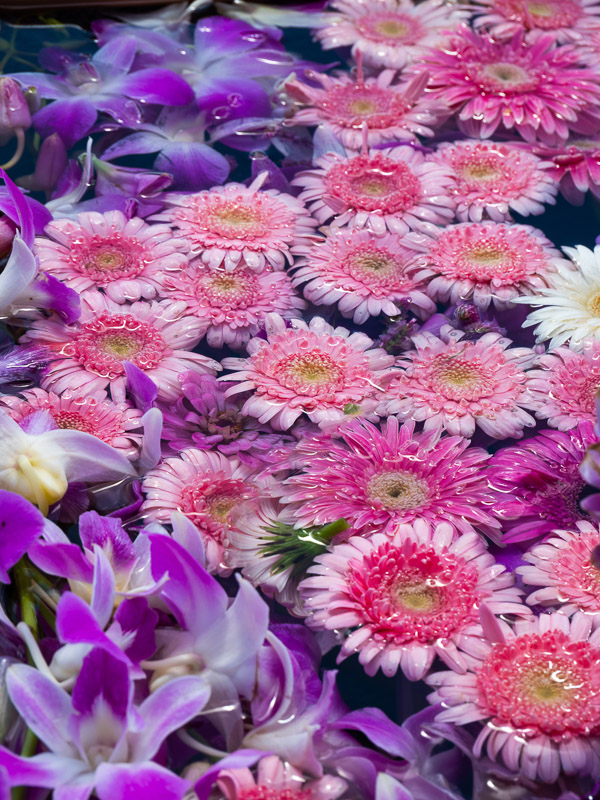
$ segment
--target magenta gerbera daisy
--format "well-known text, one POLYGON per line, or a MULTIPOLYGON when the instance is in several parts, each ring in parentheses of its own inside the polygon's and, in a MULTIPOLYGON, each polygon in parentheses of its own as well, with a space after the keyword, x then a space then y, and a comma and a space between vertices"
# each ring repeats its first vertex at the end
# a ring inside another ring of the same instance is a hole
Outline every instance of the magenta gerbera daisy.
POLYGON ((428 699, 433 703, 441 702, 445 708, 436 719, 461 725, 480 721, 483 727, 473 747, 474 757, 479 757, 485 747, 490 758, 501 759, 508 768, 532 780, 540 779, 549 783, 556 781, 561 771, 568 775, 590 775, 596 780, 600 774, 600 628, 592 633, 592 619, 587 615, 577 613, 570 621, 564 613, 556 612, 517 621, 512 630, 506 623, 488 620, 477 646, 469 649, 470 663, 466 675, 450 671, 431 674, 426 681, 437 689, 428 699))
POLYGON ((436 224, 445 224, 453 218, 454 205, 449 193, 451 177, 448 169, 409 146, 399 146, 346 157, 331 152, 315 160, 316 168, 300 173, 292 182, 304 189, 300 197, 310 205, 311 211, 321 224, 333 219, 332 225, 340 227, 346 225, 369 229, 379 235, 388 231, 402 235, 411 230, 430 232, 436 224))
POLYGON ((221 268, 211 269, 200 262, 189 264, 187 269, 164 277, 163 286, 164 297, 185 303, 186 312, 197 317, 206 329, 206 341, 212 347, 221 348, 225 345, 238 350, 262 328, 267 313, 278 313, 284 318, 291 318, 307 306, 294 290, 290 277, 284 272, 274 272, 267 269, 258 273, 242 266, 230 271, 221 268))
POLYGON ((600 575, 595 554, 600 546, 600 531, 598 526, 581 520, 577 525, 577 530, 558 530, 542 544, 532 548, 523 558, 530 565, 518 567, 516 571, 522 576, 523 581, 526 585, 543 587, 530 594, 526 601, 531 605, 560 606, 562 612, 569 616, 578 611, 596 615, 600 614, 600 575))
POLYGON ((390 418, 379 428, 365 420, 350 423, 339 430, 336 438, 318 449, 309 446, 302 472, 287 479, 282 498, 285 502, 297 504, 297 525, 304 527, 326 524, 340 518, 346 519, 355 533, 385 532, 393 536, 399 524, 425 519, 434 524, 445 520, 462 533, 478 528, 492 535, 499 525, 486 509, 492 498, 486 485, 485 466, 489 455, 481 448, 469 447, 468 440, 458 437, 441 437, 435 432, 415 433, 413 421, 400 426, 395 418, 390 418))
POLYGON ((124 361, 130 362, 145 372, 157 384, 160 398, 166 401, 175 400, 179 394, 178 374, 190 370, 202 373, 218 371, 220 364, 202 355, 188 351, 200 341, 202 333, 201 320, 182 312, 181 305, 172 301, 150 302, 139 301, 129 305, 118 305, 97 291, 89 291, 83 299, 81 317, 77 324, 67 325, 55 319, 41 319, 35 321, 22 339, 45 346, 53 356, 42 378, 42 387, 60 394, 67 390, 80 393, 90 394, 110 388, 114 400, 124 397, 125 381, 124 361))
POLYGON ((434 273, 424 265, 427 259, 421 254, 416 253, 413 244, 392 234, 377 236, 364 230, 345 228, 331 230, 325 240, 297 251, 307 257, 298 261, 293 285, 305 284, 303 294, 311 302, 320 306, 336 303, 343 316, 353 318, 355 323, 362 324, 371 316, 382 314, 393 316, 401 313, 400 306, 409 308, 423 318, 435 312, 436 306, 423 290, 423 282, 434 273))
POLYGON ((487 308, 492 302, 496 308, 505 309, 517 295, 533 293, 537 288, 549 286, 548 276, 556 271, 557 265, 567 263, 542 232, 530 226, 487 221, 478 223, 463 223, 448 227, 429 243, 429 265, 438 274, 428 283, 427 292, 434 300, 454 304, 468 301, 480 308, 487 308))
POLYGON ((594 31, 600 30, 600 5, 597 0, 472 0, 471 9, 476 14, 473 23, 476 28, 484 28, 496 39, 509 38, 523 29, 528 32, 528 38, 537 37, 542 34, 550 34, 560 43, 576 41, 594 31))
POLYGON ((228 271, 240 266, 261 271, 267 266, 276 269, 283 269, 287 261, 291 261, 291 247, 313 232, 316 225, 300 199, 273 189, 260 190, 269 173, 262 173, 247 188, 244 184, 231 183, 190 195, 174 193, 166 195, 165 201, 172 207, 155 218, 167 221, 190 243, 194 254, 199 254, 204 262, 212 268, 222 267, 228 271))
POLYGON ((233 508, 244 502, 258 497, 259 491, 251 477, 255 472, 235 458, 225 456, 220 453, 187 449, 177 457, 165 459, 159 466, 147 473, 142 484, 145 500, 140 511, 149 520, 170 523, 172 511, 178 511, 190 519, 198 528, 206 548, 207 565, 210 570, 223 572, 232 571, 223 563, 223 554, 228 542, 227 537, 229 516, 233 508))
POLYGON ((586 484, 579 471, 586 450, 589 446, 598 442, 591 422, 583 422, 569 432, 546 430, 517 446, 503 448, 492 456, 488 469, 488 479, 495 496, 492 511, 501 520, 505 533, 503 541, 507 543, 542 538, 556 529, 575 529, 577 521, 591 519, 580 507, 579 501, 586 484))
POLYGON ((318 88, 296 80, 286 82, 286 89, 293 99, 305 106, 296 111, 287 123, 297 125, 327 125, 348 149, 359 150, 364 140, 364 124, 367 124, 366 139, 369 146, 401 141, 418 142, 417 136, 428 137, 433 135, 433 128, 443 111, 442 107, 422 96, 428 79, 425 75, 418 75, 408 82, 396 83, 394 70, 384 70, 375 78, 363 79, 361 70, 356 80, 345 74, 333 77, 323 73, 310 73, 311 81, 319 83, 318 88))
POLYGON ((511 145, 484 141, 467 141, 443 144, 438 147, 435 157, 440 163, 451 170, 453 181, 451 189, 456 205, 456 215, 459 220, 479 222, 486 217, 498 222, 510 219, 510 212, 515 211, 521 215, 540 214, 544 213, 544 204, 555 204, 558 189, 552 163, 543 161, 533 154, 511 145))
POLYGON ((446 104, 458 114, 458 126, 468 135, 478 138, 488 138, 501 129, 515 132, 528 141, 540 140, 551 143, 568 137, 570 131, 590 134, 599 127, 600 73, 584 64, 582 52, 569 45, 556 48, 553 36, 542 36, 534 43, 526 43, 519 32, 508 42, 498 42, 463 27, 460 33, 448 39, 444 47, 430 50, 423 60, 430 75, 430 88, 433 98, 446 104))
POLYGON ((76 219, 57 219, 46 225, 44 237, 38 237, 35 242, 35 249, 42 270, 54 276, 79 293, 94 288, 102 289, 114 302, 121 303, 142 298, 151 299, 160 294, 159 273, 179 270, 187 264, 187 257, 184 253, 188 247, 184 239, 175 239, 168 225, 150 225, 139 218, 128 219, 122 212, 114 210, 103 213, 93 212, 79 214, 76 219))
POLYGON ((533 145, 534 152, 543 159, 551 162, 554 166, 553 177, 559 184, 560 191, 569 203, 578 206, 583 204, 586 194, 589 190, 596 199, 600 199, 600 137, 591 136, 587 138, 575 138, 555 147, 551 147, 540 143, 533 145))
POLYGON ((581 421, 588 420, 595 423, 596 418, 595 407, 596 395, 600 387, 600 342, 587 341, 582 352, 577 352, 565 347, 559 347, 539 357, 537 364, 541 369, 531 370, 529 374, 528 390, 531 397, 530 408, 534 410, 538 418, 547 419, 548 425, 564 431, 573 428, 581 421))
POLYGON ((256 779, 248 768, 228 768, 220 771, 217 784, 220 791, 222 800, 335 800, 346 791, 348 785, 343 779, 335 775, 327 774, 317 779, 308 779, 288 761, 283 761, 276 755, 268 755, 259 760, 256 770, 256 779))
POLYGON ((308 569, 309 576, 300 583, 299 590, 308 613, 307 624, 313 629, 346 632, 337 662, 357 652, 367 674, 372 676, 380 669, 390 678, 400 668, 409 680, 421 680, 429 671, 436 655, 449 666, 463 672, 468 668, 460 650, 473 634, 478 637, 478 607, 483 600, 495 614, 527 614, 527 608, 522 604, 511 573, 505 571, 487 551, 484 540, 475 532, 462 534, 457 540, 452 525, 442 523, 434 527, 420 518, 411 525, 400 525, 393 538, 378 533, 366 540, 357 536, 332 548, 331 553, 316 557, 316 563, 308 569))
POLYGON ((351 404, 360 404, 365 398, 381 393, 383 380, 395 359, 380 348, 373 348, 371 339, 361 332, 351 333, 343 327, 334 328, 317 316, 308 323, 294 318, 288 328, 285 321, 277 314, 267 315, 267 339, 256 337, 247 344, 249 358, 225 358, 222 363, 225 368, 236 370, 233 374, 223 376, 223 380, 239 382, 228 390, 227 395, 250 391, 254 392, 243 406, 242 413, 257 417, 261 423, 270 422, 276 429, 286 430, 305 412, 314 423, 343 417, 345 407, 351 404))
POLYGON ((326 23, 329 18, 329 22, 313 32, 323 49, 327 50, 351 45, 354 58, 360 53, 368 65, 401 69, 408 63, 418 60, 427 46, 434 46, 439 41, 441 32, 456 26, 468 15, 457 7, 450 6, 443 0, 428 0, 416 5, 408 0, 335 0, 331 7, 335 9, 334 13, 322 15, 326 23))
POLYGON ((490 436, 499 439, 522 436, 524 427, 535 427, 535 419, 523 409, 528 403, 526 368, 532 364, 536 356, 533 350, 526 348, 510 348, 511 341, 492 331, 473 341, 465 341, 457 331, 443 331, 439 337, 427 332, 412 336, 415 349, 404 354, 397 363, 403 369, 396 374, 388 386, 385 409, 388 414, 396 414, 401 420, 412 419, 425 423, 425 430, 446 430, 452 434, 472 438, 477 425, 490 436))
POLYGON ((95 396, 81 396, 68 392, 60 395, 37 388, 22 391, 19 395, 0 395, 0 406, 18 423, 23 425, 34 412, 47 411, 59 428, 79 430, 93 435, 115 448, 123 452, 130 458, 136 458, 141 441, 141 422, 142 412, 126 403, 114 403, 107 399, 104 392, 100 392, 95 396))

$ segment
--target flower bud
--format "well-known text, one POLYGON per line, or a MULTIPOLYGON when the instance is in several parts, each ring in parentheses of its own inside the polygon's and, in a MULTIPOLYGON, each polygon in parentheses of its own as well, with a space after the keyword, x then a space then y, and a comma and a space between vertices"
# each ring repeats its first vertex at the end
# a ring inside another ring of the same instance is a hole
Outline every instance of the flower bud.
POLYGON ((17 129, 28 129, 32 123, 31 116, 27 101, 19 84, 12 77, 0 77, 0 135, 10 134, 17 129))
POLYGON ((66 148, 61 138, 57 133, 53 133, 42 142, 36 163, 34 174, 21 177, 16 181, 20 186, 31 191, 50 191, 54 189, 59 179, 67 168, 68 160, 66 148))

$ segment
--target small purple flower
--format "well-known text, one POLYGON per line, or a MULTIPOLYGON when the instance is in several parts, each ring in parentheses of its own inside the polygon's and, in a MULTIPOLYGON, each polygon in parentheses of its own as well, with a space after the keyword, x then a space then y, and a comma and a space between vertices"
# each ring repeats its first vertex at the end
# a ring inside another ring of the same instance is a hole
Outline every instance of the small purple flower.
POLYGON ((243 464, 252 468, 267 465, 272 450, 281 444, 284 437, 276 433, 267 425, 261 424, 255 419, 242 414, 241 409, 243 403, 238 396, 225 398, 226 388, 212 376, 187 373, 180 376, 182 395, 172 409, 163 408, 164 425, 163 436, 171 450, 180 451, 192 447, 203 450, 216 450, 226 455, 236 455, 243 464))

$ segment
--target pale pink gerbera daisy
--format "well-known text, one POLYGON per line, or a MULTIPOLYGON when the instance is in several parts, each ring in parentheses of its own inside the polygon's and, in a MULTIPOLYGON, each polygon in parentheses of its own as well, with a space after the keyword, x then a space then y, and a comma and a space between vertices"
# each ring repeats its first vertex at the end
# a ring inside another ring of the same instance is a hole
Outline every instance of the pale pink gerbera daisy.
POLYGON ((311 211, 322 225, 333 217, 332 225, 339 227, 345 225, 369 229, 379 235, 388 231, 402 235, 411 229, 430 233, 435 225, 448 223, 454 215, 454 205, 448 191, 451 180, 449 170, 407 145, 345 157, 335 153, 329 153, 314 161, 316 168, 299 174, 292 183, 304 188, 300 198, 310 204, 311 211))
POLYGON ((238 265, 261 271, 267 266, 276 269, 283 269, 287 261, 291 261, 290 247, 313 233, 316 222, 310 217, 301 200, 273 189, 260 190, 268 175, 265 171, 247 187, 243 184, 231 183, 190 195, 175 193, 166 195, 165 199, 171 208, 155 217, 172 224, 179 233, 191 243, 193 253, 201 255, 203 261, 212 268, 222 266, 229 271, 235 269, 238 265))
POLYGON ((288 762, 283 762, 276 754, 260 758, 256 770, 256 779, 249 768, 226 769, 219 773, 217 785, 225 800, 334 800, 344 793, 348 784, 341 778, 329 774, 317 779, 308 779, 288 762))
POLYGON ((161 293, 159 273, 179 270, 187 264, 187 257, 181 250, 187 250, 187 242, 175 238, 168 225, 149 225, 140 218, 129 219, 120 211, 114 210, 102 214, 97 212, 81 213, 74 219, 57 219, 46 225, 44 237, 38 237, 35 242, 35 251, 39 258, 41 269, 54 276, 79 293, 90 289, 99 288, 106 292, 111 299, 119 303, 145 298, 150 299, 161 293))
POLYGON ((542 34, 551 34, 558 43, 577 41, 591 32, 600 30, 600 5, 597 0, 472 0, 471 9, 476 15, 473 23, 476 28, 484 28, 496 39, 509 38, 523 29, 527 32, 528 38, 535 38, 542 34))
POLYGON ((556 49, 553 36, 542 36, 533 44, 524 42, 521 34, 516 34, 509 42, 500 43, 463 27, 459 35, 449 38, 444 47, 430 50, 423 60, 425 68, 429 71, 432 96, 457 112, 459 127, 468 135, 478 138, 489 138, 498 130, 514 131, 528 141, 540 140, 551 143, 568 137, 570 129, 587 135, 599 127, 600 73, 584 65, 582 53, 568 44, 556 49))
POLYGON ((186 312, 197 317, 206 329, 206 340, 211 347, 220 348, 226 345, 237 350, 260 330, 268 313, 278 313, 284 318, 290 318, 306 307, 306 303, 294 291, 290 277, 284 272, 274 272, 267 269, 259 273, 242 267, 229 271, 222 268, 210 269, 201 262, 197 262, 176 274, 165 276, 163 286, 164 296, 170 299, 181 301, 185 304, 186 312))
POLYGON ((496 308, 505 309, 518 295, 531 293, 550 284, 547 276, 556 273, 558 265, 568 264, 541 231, 529 226, 488 221, 479 223, 463 223, 448 227, 429 243, 429 266, 438 274, 428 283, 427 292, 436 301, 455 304, 470 301, 479 308, 486 308, 492 303, 496 308))
POLYGON ((373 676, 380 667, 387 677, 393 677, 399 667, 409 680, 420 680, 427 674, 436 655, 448 666, 464 673, 468 664, 459 651, 470 638, 479 634, 478 606, 484 600, 495 614, 528 614, 528 609, 520 602, 520 593, 514 586, 514 577, 495 561, 479 534, 472 532, 456 538, 454 528, 445 522, 433 527, 426 520, 418 519, 411 525, 400 525, 393 538, 378 533, 368 539, 356 537, 334 547, 331 552, 317 557, 315 565, 308 568, 309 576, 300 583, 299 590, 308 613, 307 624, 314 629, 347 632, 338 659, 338 663, 357 651, 367 674, 373 676))
POLYGON ((478 758, 485 747, 492 760, 500 758, 509 769, 531 779, 553 783, 561 773, 600 778, 600 628, 592 634, 592 618, 584 614, 576 614, 570 621, 564 613, 556 612, 517 621, 512 629, 505 623, 486 616, 481 638, 467 651, 471 658, 468 673, 444 672, 431 674, 426 681, 437 689, 428 699, 433 703, 441 702, 446 708, 438 715, 437 720, 463 725, 481 721, 483 727, 474 745, 473 753, 478 758))
POLYGON ((126 403, 114 403, 107 399, 105 392, 100 392, 95 396, 82 396, 67 392, 59 396, 39 388, 22 391, 19 396, 7 395, 0 396, 0 407, 4 408, 12 419, 23 426, 34 412, 47 411, 59 428, 79 430, 93 435, 132 458, 137 456, 141 442, 141 420, 142 412, 126 403))
POLYGON ((345 74, 335 77, 322 73, 310 73, 311 80, 320 84, 317 88, 296 80, 286 82, 286 90, 295 100, 305 105, 294 113, 287 124, 300 125, 327 125, 348 149, 359 150, 364 140, 364 126, 367 125, 366 137, 368 145, 373 146, 388 142, 408 141, 418 142, 417 135, 424 137, 433 136, 433 128, 444 109, 422 96, 428 79, 424 73, 407 82, 395 83, 395 70, 384 70, 375 78, 363 78, 361 69, 356 80, 345 74))
POLYGON ((423 290, 423 281, 434 273, 425 267, 426 259, 415 252, 413 244, 392 234, 377 237, 367 231, 343 228, 331 231, 325 240, 297 251, 307 257, 297 262, 298 267, 294 277, 294 285, 306 283, 303 289, 304 295, 313 304, 329 305, 336 302, 343 317, 350 317, 358 324, 362 324, 371 316, 382 314, 393 316, 401 313, 400 306, 407 307, 423 318, 435 313, 436 306, 423 290))
POLYGON ((343 327, 334 328, 317 316, 308 323, 294 318, 289 328, 279 315, 271 314, 266 317, 267 339, 256 337, 247 344, 249 358, 225 358, 222 363, 225 368, 238 370, 232 374, 224 376, 223 380, 239 382, 227 394, 252 391, 252 395, 244 404, 242 413, 257 417, 261 423, 270 422, 276 429, 286 430, 305 412, 314 423, 343 417, 345 407, 351 404, 360 404, 364 399, 382 391, 381 383, 395 360, 380 348, 372 348, 372 340, 360 332, 351 333, 343 327))
POLYGON ((600 572, 598 565, 597 553, 600 548, 600 531, 598 526, 581 520, 577 525, 577 531, 556 530, 553 536, 540 545, 534 547, 522 557, 531 565, 518 567, 516 571, 522 576, 523 581, 526 585, 544 587, 535 591, 526 599, 530 605, 560 606, 562 612, 569 616, 579 611, 594 615, 600 615, 600 572))
POLYGON ((168 458, 145 476, 142 486, 145 497, 140 513, 146 516, 148 520, 169 523, 173 511, 178 511, 190 519, 198 528, 206 548, 207 566, 212 571, 231 571, 223 562, 223 553, 228 544, 229 515, 233 508, 243 502, 258 497, 258 488, 250 478, 255 472, 233 457, 228 457, 216 452, 187 449, 178 457, 168 458))
POLYGON ((336 12, 321 17, 330 22, 314 32, 324 50, 351 46, 354 58, 361 52, 367 65, 379 67, 401 69, 408 63, 419 60, 425 47, 437 45, 441 33, 456 26, 467 16, 465 12, 440 0, 428 0, 416 5, 408 0, 336 0, 331 6, 336 12))
POLYGON ((514 211, 524 216, 531 214, 543 214, 545 204, 555 204, 558 189, 551 162, 544 162, 536 156, 513 145, 483 141, 466 141, 440 144, 434 157, 442 164, 451 169, 453 180, 451 191, 457 207, 456 212, 458 220, 480 222, 486 217, 499 222, 510 219, 510 212, 514 211))
POLYGON ((114 400, 124 397, 125 381, 124 361, 130 362, 142 370, 157 384, 160 398, 166 401, 176 400, 180 391, 178 375, 189 370, 201 373, 213 372, 220 369, 219 364, 203 355, 189 352, 201 339, 202 327, 199 319, 184 314, 180 304, 169 301, 155 302, 139 301, 130 305, 119 305, 97 292, 89 291, 82 302, 82 315, 77 324, 67 325, 54 319, 37 319, 22 339, 45 346, 52 354, 52 359, 45 371, 42 381, 43 388, 62 394, 67 389, 77 393, 92 394, 110 387, 114 400))
POLYGON ((528 348, 510 348, 511 341, 491 331, 474 341, 463 341, 459 332, 443 330, 439 337, 427 332, 417 334, 412 338, 416 349, 403 355, 397 364, 403 369, 395 375, 388 388, 385 409, 388 414, 396 414, 401 420, 412 419, 425 423, 425 429, 439 431, 445 428, 450 434, 472 437, 477 425, 490 436, 500 439, 522 436, 524 427, 535 427, 535 419, 523 409, 530 398, 526 392, 527 378, 526 368, 531 365, 536 357, 534 351, 528 348))
POLYGON ((469 447, 469 441, 459 437, 440 437, 434 432, 415 434, 413 421, 399 427, 396 418, 389 418, 380 429, 367 421, 356 421, 340 429, 336 438, 318 448, 309 447, 302 472, 287 479, 282 498, 284 502, 297 504, 296 516, 298 528, 322 525, 341 518, 346 519, 355 533, 385 532, 392 536, 399 524, 424 519, 434 524, 445 521, 463 533, 477 528, 493 535, 499 525, 485 509, 491 501, 484 469, 489 455, 481 448, 469 447))
POLYGON ((596 422, 595 404, 597 392, 600 388, 600 342, 586 341, 582 352, 577 352, 565 347, 559 347, 539 357, 537 365, 541 368, 529 371, 528 391, 531 396, 531 402, 528 407, 534 410, 538 418, 547 420, 549 425, 563 431, 576 427, 579 422, 586 420, 596 422))

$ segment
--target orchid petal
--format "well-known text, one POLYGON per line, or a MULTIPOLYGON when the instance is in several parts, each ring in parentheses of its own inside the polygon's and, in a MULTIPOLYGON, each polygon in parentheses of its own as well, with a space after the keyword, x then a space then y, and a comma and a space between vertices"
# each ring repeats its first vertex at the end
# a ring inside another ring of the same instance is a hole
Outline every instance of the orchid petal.
POLYGON ((42 535, 44 528, 44 516, 29 501, 17 494, 0 489, 0 582, 9 583, 8 569, 18 562, 36 540, 42 535))
POLYGON ((377 777, 376 786, 376 800, 414 800, 412 793, 407 790, 395 779, 391 776, 384 773, 379 773, 377 777))
POLYGON ((224 757, 207 769, 196 783, 194 788, 199 800, 208 800, 213 784, 217 779, 221 771, 226 770, 241 769, 249 767, 253 765, 262 757, 266 755, 264 751, 248 749, 241 749, 233 753, 224 757))
POLYGON ((123 95, 137 99, 142 99, 148 103, 157 103, 168 106, 186 105, 194 100, 194 92, 186 81, 175 73, 167 69, 157 67, 142 69, 123 77, 120 82, 120 90, 123 95))
POLYGON ((161 411, 157 408, 151 408, 142 416, 141 421, 144 429, 144 433, 141 453, 139 459, 138 470, 141 475, 152 469, 161 461, 161 439, 163 424, 163 416, 161 411))
POLYGON ((115 591, 115 576, 111 565, 106 554, 99 545, 94 545, 95 560, 93 585, 91 602, 90 607, 96 618, 98 624, 103 630, 111 618, 114 609, 115 591))
POLYGON ((129 708, 131 683, 127 665, 120 660, 114 658, 107 652, 99 648, 95 648, 84 658, 81 670, 73 688, 72 699, 73 709, 83 716, 94 717, 98 712, 98 699, 101 697, 117 718, 125 719, 129 708))
POLYGON ((40 569, 50 574, 91 584, 93 577, 93 566, 85 557, 77 545, 64 542, 53 542, 49 543, 40 541, 33 544, 29 549, 28 554, 33 563, 40 569))
POLYGON ((126 35, 117 37, 108 43, 102 46, 92 57, 92 61, 95 66, 100 67, 102 72, 109 76, 126 75, 132 66, 137 50, 137 43, 134 35, 126 35))
POLYGON ((230 171, 230 165, 226 157, 206 144, 195 142, 165 142, 153 165, 155 169, 171 173, 178 189, 197 191, 222 183, 227 179, 230 171))
POLYGON ((190 788, 190 783, 160 765, 150 762, 139 764, 119 764, 101 763, 96 772, 96 780, 95 789, 99 800, 138 800, 142 797, 146 800, 181 800, 190 788))
POLYGON ((81 307, 79 295, 73 290, 52 275, 43 272, 28 288, 22 295, 22 299, 33 308, 53 309, 67 325, 77 321, 81 314, 81 307))
POLYGON ((56 631, 60 640, 68 644, 89 644, 106 651, 116 660, 129 664, 129 659, 120 649, 104 632, 98 623, 91 609, 81 598, 70 592, 66 592, 61 598, 57 607, 56 631))
POLYGON ((33 118, 35 127, 42 137, 46 137, 54 133, 58 134, 68 148, 72 146, 90 131, 97 118, 97 110, 91 100, 81 97, 73 97, 69 99, 61 99, 53 102, 36 112, 33 118))
POLYGON ((36 257, 25 243, 18 233, 16 233, 13 242, 11 254, 5 267, 0 276, 0 312, 5 314, 10 313, 11 306, 17 304, 22 295, 34 280, 38 270, 36 257))
POLYGON ((154 382, 146 373, 131 362, 125 361, 123 363, 127 379, 127 389, 136 407, 145 413, 152 407, 158 395, 158 388, 154 382))
POLYGON ((23 241, 27 247, 32 247, 34 240, 34 225, 32 209, 21 191, 8 176, 6 172, 0 168, 0 175, 3 179, 5 183, 7 191, 17 213, 21 236, 23 241))
POLYGON ((356 730, 366 736, 375 745, 383 750, 391 756, 402 758, 408 761, 415 761, 417 751, 412 736, 389 719, 385 713, 377 708, 364 708, 349 713, 332 723, 331 727, 343 730, 356 730))
POLYGON ((84 482, 97 481, 108 479, 117 475, 135 475, 135 471, 128 459, 118 451, 91 434, 72 429, 59 429, 43 434, 49 446, 55 446, 66 452, 67 460, 66 470, 69 480, 76 480, 84 482))
POLYGON ((25 758, 14 754, 7 749, 0 745, 0 766, 5 768, 8 773, 12 786, 20 786, 53 788, 70 781, 85 772, 87 767, 82 761, 71 758, 60 757, 50 753, 45 753, 29 758, 25 758))
POLYGON ((204 568, 206 565, 206 555, 204 542, 197 528, 191 520, 184 514, 175 510, 171 516, 171 525, 173 530, 172 537, 178 543, 189 553, 192 558, 204 568))
POLYGON ((165 137, 153 132, 142 131, 134 133, 124 138, 107 148, 102 155, 102 160, 108 161, 122 156, 152 153, 160 151, 167 142, 165 137))

